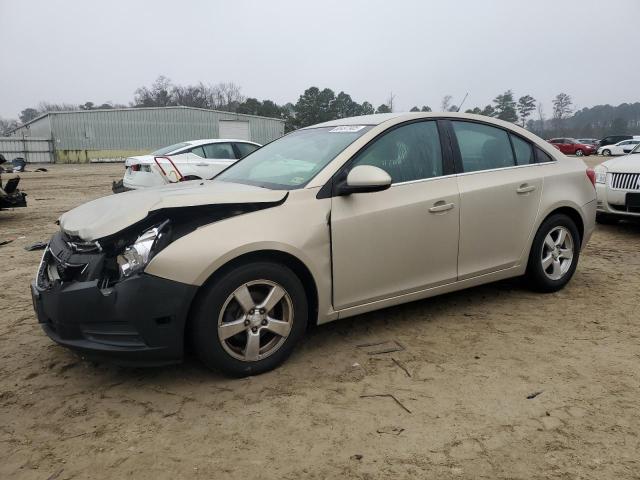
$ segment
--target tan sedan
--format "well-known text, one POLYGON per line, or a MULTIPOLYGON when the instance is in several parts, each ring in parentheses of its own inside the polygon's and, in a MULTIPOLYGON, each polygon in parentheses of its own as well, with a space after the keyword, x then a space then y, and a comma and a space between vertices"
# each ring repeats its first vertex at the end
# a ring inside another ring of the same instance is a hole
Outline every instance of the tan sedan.
POLYGON ((274 368, 289 355, 309 323, 321 323, 510 277, 525 275, 536 290, 548 292, 562 288, 574 274, 580 253, 593 231, 596 206, 594 175, 580 159, 566 157, 546 142, 513 124, 486 117, 454 113, 380 114, 342 119, 298 130, 257 150, 210 181, 190 182, 105 197, 75 208, 60 218, 61 231, 52 238, 32 287, 35 308, 42 327, 54 341, 87 355, 130 364, 155 364, 181 361, 186 343, 191 341, 203 363, 233 375, 252 375, 274 368))

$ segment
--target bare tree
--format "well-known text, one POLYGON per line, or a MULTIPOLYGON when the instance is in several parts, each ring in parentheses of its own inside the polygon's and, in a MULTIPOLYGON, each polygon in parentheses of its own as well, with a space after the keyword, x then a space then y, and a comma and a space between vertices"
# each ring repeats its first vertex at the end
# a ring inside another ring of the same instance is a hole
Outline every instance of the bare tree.
POLYGON ((226 111, 235 111, 238 107, 246 98, 241 93, 241 87, 232 82, 222 82, 210 87, 210 100, 212 105, 211 108, 226 111))
POLYGON ((392 91, 389 96, 386 104, 388 105, 390 112, 394 112, 393 107, 395 96, 392 91))
POLYGON ((0 118, 0 136, 2 136, 12 130, 16 128, 20 125, 18 121, 14 119, 5 119, 1 117, 0 118))
POLYGON ((452 96, 448 94, 443 97, 441 104, 441 111, 445 112, 450 110, 452 97, 452 96))
POLYGON ((135 92, 133 105, 137 107, 159 107, 175 105, 171 94, 174 87, 169 78, 160 75, 152 85, 151 88, 143 87, 138 88, 135 92))
POLYGON ((545 129, 545 125, 546 117, 545 117, 543 104, 541 102, 537 102, 537 111, 540 124, 540 130, 542 133, 545 129))

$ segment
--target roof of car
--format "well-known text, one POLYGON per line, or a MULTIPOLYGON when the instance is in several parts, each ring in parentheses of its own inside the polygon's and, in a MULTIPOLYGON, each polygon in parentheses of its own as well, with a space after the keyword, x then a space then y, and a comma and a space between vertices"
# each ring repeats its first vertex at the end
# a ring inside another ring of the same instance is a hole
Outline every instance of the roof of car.
POLYGON ((406 120, 421 118, 453 118, 473 120, 502 125, 508 125, 508 123, 493 117, 465 113, 451 112, 395 112, 393 113, 388 113, 359 116, 343 118, 313 125, 305 128, 332 127, 341 126, 369 125, 373 126, 381 124, 387 121, 399 119, 406 120))
POLYGON ((192 140, 188 140, 182 143, 187 143, 191 146, 195 146, 213 143, 232 142, 251 143, 249 144, 259 145, 258 143, 246 140, 236 139, 231 139, 227 138, 223 139, 218 138, 216 139, 206 139, 192 140))

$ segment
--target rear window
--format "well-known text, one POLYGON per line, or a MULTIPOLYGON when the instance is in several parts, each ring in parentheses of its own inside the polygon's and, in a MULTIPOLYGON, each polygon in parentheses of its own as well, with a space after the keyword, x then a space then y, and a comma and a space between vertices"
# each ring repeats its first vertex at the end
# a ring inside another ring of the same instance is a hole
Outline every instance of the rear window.
POLYGON ((161 155, 167 155, 175 152, 176 151, 189 146, 191 144, 184 142, 182 142, 158 149, 150 154, 156 156, 161 155))
POLYGON ((538 163, 542 163, 553 162, 554 160, 546 153, 539 148, 537 146, 535 149, 536 162, 538 163))

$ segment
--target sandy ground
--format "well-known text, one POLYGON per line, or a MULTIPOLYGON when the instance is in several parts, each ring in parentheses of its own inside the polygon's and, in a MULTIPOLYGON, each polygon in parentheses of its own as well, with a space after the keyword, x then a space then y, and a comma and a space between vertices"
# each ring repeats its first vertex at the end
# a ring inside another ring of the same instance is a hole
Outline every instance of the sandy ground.
POLYGON ((640 328, 638 320, 640 276, 640 225, 630 224, 598 228, 569 286, 559 294, 541 295, 530 292, 517 281, 507 281, 365 315, 314 329, 286 364, 273 373, 235 381, 210 372, 191 358, 181 365, 159 369, 127 369, 84 361, 50 341, 35 322, 28 287, 42 252, 25 252, 24 246, 51 236, 57 215, 85 201, 109 193, 111 180, 121 175, 120 165, 53 166, 48 173, 24 173, 22 187, 29 195, 27 209, 0 212, 0 240, 16 238, 0 250, 0 479, 208 478, 318 479, 333 478, 385 479, 389 478, 640 479, 640 328), (399 348, 396 352, 375 354, 376 347, 357 346, 378 341, 399 348))

